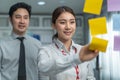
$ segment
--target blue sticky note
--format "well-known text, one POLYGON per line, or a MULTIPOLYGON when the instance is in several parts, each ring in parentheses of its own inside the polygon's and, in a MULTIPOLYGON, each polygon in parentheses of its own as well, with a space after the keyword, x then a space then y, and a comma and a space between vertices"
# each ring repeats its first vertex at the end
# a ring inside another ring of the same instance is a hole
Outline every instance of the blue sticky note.
POLYGON ((113 20, 113 30, 116 31, 120 31, 120 14, 115 14, 112 16, 113 20))

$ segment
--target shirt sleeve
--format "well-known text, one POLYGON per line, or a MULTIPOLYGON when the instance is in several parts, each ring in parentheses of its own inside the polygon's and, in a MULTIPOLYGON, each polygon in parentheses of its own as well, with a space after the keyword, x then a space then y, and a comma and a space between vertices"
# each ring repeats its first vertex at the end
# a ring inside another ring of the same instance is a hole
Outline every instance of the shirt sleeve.
POLYGON ((2 55, 1 44, 0 45, 0 80, 1 80, 1 72, 2 60, 2 55))
POLYGON ((38 66, 41 73, 42 71, 42 74, 49 75, 51 75, 56 74, 65 70, 72 67, 77 65, 81 63, 80 59, 79 58, 79 54, 78 53, 76 54, 68 55, 64 57, 60 57, 60 58, 53 55, 51 50, 46 49, 42 48, 41 47, 38 57, 38 66))
POLYGON ((90 79, 95 80, 96 80, 94 74, 94 70, 92 66, 92 63, 90 62, 87 67, 88 68, 87 79, 88 80, 92 80, 90 79))

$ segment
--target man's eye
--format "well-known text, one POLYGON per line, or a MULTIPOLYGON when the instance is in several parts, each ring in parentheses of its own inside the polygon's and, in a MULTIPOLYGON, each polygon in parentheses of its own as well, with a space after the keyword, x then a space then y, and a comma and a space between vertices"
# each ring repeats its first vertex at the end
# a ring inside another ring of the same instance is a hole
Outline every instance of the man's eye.
POLYGON ((24 19, 28 19, 28 17, 24 17, 24 19))
POLYGON ((17 19, 21 17, 20 16, 16 16, 17 19))

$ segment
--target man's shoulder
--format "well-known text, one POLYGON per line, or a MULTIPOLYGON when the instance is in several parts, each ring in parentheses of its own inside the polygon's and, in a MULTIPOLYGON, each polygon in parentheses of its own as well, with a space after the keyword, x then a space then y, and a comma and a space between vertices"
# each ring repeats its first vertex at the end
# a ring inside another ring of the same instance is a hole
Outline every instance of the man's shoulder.
POLYGON ((29 42, 33 43, 34 44, 40 44, 41 46, 41 41, 31 36, 27 36, 29 42))
POLYGON ((10 36, 7 36, 0 38, 0 42, 5 42, 13 40, 12 39, 12 37, 10 36))
POLYGON ((13 38, 10 36, 6 36, 2 38, 0 38, 0 47, 1 45, 4 46, 2 45, 7 46, 13 44, 14 42, 13 38))

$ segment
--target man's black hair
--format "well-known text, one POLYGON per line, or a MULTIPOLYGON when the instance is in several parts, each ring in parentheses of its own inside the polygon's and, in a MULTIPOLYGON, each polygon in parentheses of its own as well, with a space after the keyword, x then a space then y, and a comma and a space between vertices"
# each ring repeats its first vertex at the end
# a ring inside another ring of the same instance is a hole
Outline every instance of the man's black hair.
POLYGON ((15 4, 10 7, 9 11, 9 15, 11 18, 13 14, 17 9, 22 8, 26 9, 28 11, 29 15, 30 18, 31 16, 31 6, 23 2, 19 2, 15 4))

